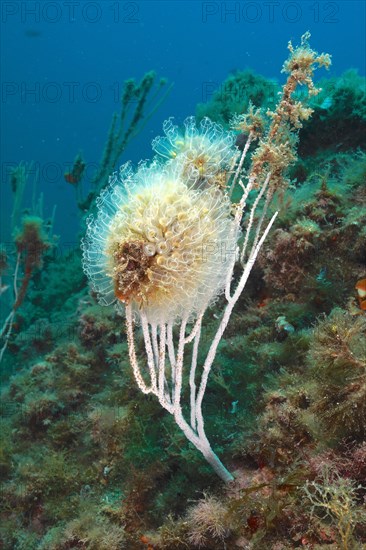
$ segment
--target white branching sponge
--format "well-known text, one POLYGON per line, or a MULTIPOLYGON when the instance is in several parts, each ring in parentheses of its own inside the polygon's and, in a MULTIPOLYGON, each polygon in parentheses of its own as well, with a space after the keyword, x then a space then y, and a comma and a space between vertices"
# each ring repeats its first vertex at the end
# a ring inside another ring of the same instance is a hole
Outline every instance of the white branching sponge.
POLYGON ((165 137, 155 138, 152 146, 159 157, 150 164, 142 162, 134 173, 129 163, 111 177, 109 186, 99 199, 97 216, 89 219, 87 232, 83 245, 83 267, 103 304, 124 304, 130 363, 139 389, 145 394, 154 394, 162 406, 170 413, 187 438, 202 454, 222 480, 229 482, 234 479, 211 448, 205 430, 202 406, 210 372, 221 339, 235 305, 244 289, 255 261, 277 215, 271 208, 274 194, 285 187, 287 166, 295 159, 296 132, 310 115, 310 110, 292 97, 298 85, 306 85, 309 95, 317 93, 312 81, 314 67, 330 65, 330 56, 310 50, 307 32, 296 49, 289 43, 290 55, 283 68, 288 77, 275 111, 269 114, 271 121, 266 132, 260 113, 252 108, 235 122, 244 137, 244 146, 239 153, 234 146, 234 136, 206 118, 197 126, 193 117, 186 119, 183 130, 179 130, 170 119, 164 123, 165 137), (225 298, 222 314, 203 363, 198 365, 202 323, 207 308, 223 290, 225 298), (146 362, 140 366, 135 347, 134 325, 137 319, 140 323, 146 351, 146 362), (235 190, 240 201, 231 206, 230 195, 235 190), (257 139, 258 144, 251 156, 248 170, 246 161, 257 139), (237 258, 240 263, 235 281, 233 275, 237 258))

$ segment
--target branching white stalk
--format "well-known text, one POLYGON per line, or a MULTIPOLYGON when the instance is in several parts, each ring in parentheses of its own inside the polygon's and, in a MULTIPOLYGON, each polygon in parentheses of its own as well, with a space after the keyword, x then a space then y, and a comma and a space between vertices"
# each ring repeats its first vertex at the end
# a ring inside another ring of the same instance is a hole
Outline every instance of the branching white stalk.
MULTIPOLYGON (((186 334, 189 315, 185 315, 180 324, 177 344, 175 347, 173 327, 172 323, 163 323, 158 326, 153 323, 149 324, 145 314, 141 310, 139 313, 146 351, 150 385, 145 382, 139 369, 133 342, 133 326, 131 305, 126 307, 127 333, 132 367, 139 388, 145 393, 152 393, 157 396, 162 407, 174 416, 176 422, 188 438, 204 456, 224 481, 230 481, 234 479, 212 450, 205 433, 202 405, 210 372, 217 352, 218 346, 229 321, 232 311, 244 288, 261 247, 269 232, 277 215, 277 211, 267 225, 261 237, 259 236, 264 217, 263 212, 255 229, 254 242, 248 259, 243 267, 243 271, 235 290, 231 295, 232 275, 236 259, 231 263, 227 277, 226 292, 227 304, 201 370, 197 373, 198 351, 201 336, 202 320, 206 309, 201 311, 187 336, 186 334), (189 377, 189 408, 190 424, 184 419, 181 400, 183 390, 185 349, 186 345, 192 345, 192 356, 189 377), (197 377, 200 378, 197 392, 197 377)), ((268 174, 250 212, 243 249, 247 247, 249 235, 253 230, 254 215, 260 200, 267 190, 270 177, 268 174)), ((250 179, 238 208, 244 208, 246 200, 254 182, 250 179)), ((236 223, 240 225, 243 213, 236 213, 236 223)), ((244 259, 244 254, 242 249, 240 258, 244 259)))
POLYGON ((5 320, 0 333, 0 338, 4 340, 3 346, 0 351, 0 364, 7 347, 12 331, 13 327, 13 323, 16 311, 16 306, 18 299, 18 275, 20 264, 20 260, 21 256, 18 252, 14 273, 13 280, 13 287, 14 299, 13 306, 9 314, 5 320))

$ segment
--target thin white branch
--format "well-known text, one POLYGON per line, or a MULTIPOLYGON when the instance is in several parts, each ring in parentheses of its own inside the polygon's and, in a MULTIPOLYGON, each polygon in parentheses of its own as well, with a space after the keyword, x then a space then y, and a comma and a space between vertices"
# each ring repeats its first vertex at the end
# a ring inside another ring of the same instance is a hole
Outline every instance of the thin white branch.
POLYGON ((237 182, 242 169, 245 158, 248 151, 251 143, 253 139, 253 137, 251 133, 250 132, 242 153, 234 176, 229 190, 229 196, 231 197, 237 182))
POLYGON ((207 307, 207 303, 204 308, 199 314, 192 329, 190 333, 186 338, 185 336, 184 344, 187 344, 193 341, 193 340, 196 336, 197 332, 200 330, 203 316, 207 307))
POLYGON ((267 213, 270 202, 272 197, 270 193, 267 193, 265 203, 263 207, 262 213, 257 225, 255 237, 252 246, 250 254, 250 256, 257 245, 257 243, 259 238, 262 225, 267 213))
POLYGON ((14 273, 13 287, 14 291, 14 302, 15 304, 18 298, 18 274, 20 263, 20 253, 18 253, 17 256, 17 260, 14 273))
POLYGON ((172 386, 171 395, 171 400, 174 401, 174 395, 175 373, 175 366, 176 362, 174 345, 173 334, 173 326, 171 322, 167 322, 167 341, 168 353, 171 371, 171 388, 172 386))
POLYGON ((132 367, 135 379, 140 389, 144 394, 148 394, 152 392, 152 388, 147 386, 141 374, 138 364, 135 347, 134 340, 133 317, 131 304, 127 304, 125 310, 126 308, 126 329, 128 345, 130 362, 132 367))
POLYGON ((4 343, 3 346, 0 351, 0 364, 1 362, 4 354, 6 350, 13 326, 13 321, 15 314, 15 310, 13 309, 10 313, 6 319, 2 328, 1 335, 4 339, 4 343))
POLYGON ((196 385, 195 380, 197 363, 198 353, 198 348, 200 340, 201 332, 202 314, 199 319, 199 324, 197 324, 197 329, 195 335, 192 352, 192 356, 190 374, 189 380, 190 390, 190 408, 191 426, 193 430, 196 430, 196 385))
POLYGON ((151 331, 152 349, 153 347, 155 365, 158 365, 159 359, 158 339, 157 336, 157 326, 154 322, 154 324, 151 324, 151 331))
POLYGON ((188 319, 186 314, 182 319, 180 328, 179 337, 178 347, 175 366, 175 374, 174 387, 173 394, 174 392, 173 401, 175 413, 179 412, 181 407, 180 403, 182 387, 183 365, 184 354, 185 340, 185 333, 187 321, 188 319))
MULTIPOLYGON (((246 187, 243 187, 244 191, 240 201, 236 207, 235 218, 235 223, 236 229, 239 234, 241 222, 245 208, 247 199, 250 192, 253 186, 255 179, 254 177, 250 178, 246 187)), ((240 252, 238 247, 237 253, 232 255, 232 259, 227 272, 225 286, 225 297, 228 302, 231 298, 231 284, 232 282, 234 269, 238 253, 240 252)))
POLYGON ((165 408, 165 389, 166 385, 165 370, 165 363, 166 341, 166 324, 162 324, 160 327, 160 337, 158 357, 158 398, 161 403, 165 408))
POLYGON ((278 213, 277 211, 272 217, 256 247, 246 264, 243 272, 236 289, 232 297, 227 304, 222 318, 209 350, 203 367, 203 371, 200 385, 197 396, 196 403, 197 430, 200 438, 204 436, 204 422, 202 412, 202 403, 206 388, 208 378, 220 341, 229 321, 233 309, 245 286, 260 249, 271 228, 278 213))
POLYGON ((156 364, 154 359, 154 355, 151 341, 149 327, 146 315, 144 312, 140 311, 140 315, 142 328, 143 332, 148 365, 150 375, 152 392, 157 395, 158 393, 157 387, 156 372, 156 364))
POLYGON ((0 364, 7 347, 12 332, 13 326, 13 321, 15 316, 18 297, 18 274, 20 263, 21 254, 18 253, 14 272, 13 281, 14 302, 11 310, 9 314, 5 320, 0 333, 0 338, 4 338, 4 344, 0 351, 0 364))
MULTIPOLYGON (((241 252, 240 258, 240 262, 243 263, 244 258, 250 235, 254 219, 254 216, 257 209, 259 203, 263 195, 266 190, 272 173, 268 173, 262 187, 255 200, 252 206, 245 234, 245 240, 241 252)), ((256 237, 259 235, 257 231, 256 237)))

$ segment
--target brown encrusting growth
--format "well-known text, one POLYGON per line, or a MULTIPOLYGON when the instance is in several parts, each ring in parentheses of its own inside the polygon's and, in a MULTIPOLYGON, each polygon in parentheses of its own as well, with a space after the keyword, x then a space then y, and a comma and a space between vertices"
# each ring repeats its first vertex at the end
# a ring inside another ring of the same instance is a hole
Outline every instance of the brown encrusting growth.
POLYGON ((146 254, 143 241, 131 241, 124 242, 116 246, 116 249, 113 254, 114 262, 114 271, 115 293, 117 298, 121 301, 127 304, 133 299, 140 303, 144 296, 139 291, 142 284, 148 279, 149 273, 149 268, 154 260, 146 254))

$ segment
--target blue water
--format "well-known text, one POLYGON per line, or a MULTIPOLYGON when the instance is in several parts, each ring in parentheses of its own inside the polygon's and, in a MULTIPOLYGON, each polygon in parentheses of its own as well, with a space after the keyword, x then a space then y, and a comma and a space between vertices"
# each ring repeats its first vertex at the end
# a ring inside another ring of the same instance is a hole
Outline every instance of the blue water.
MULTIPOLYGON (((2 1, 1 6, 1 76, 2 86, 1 155, 2 241, 10 238, 9 218, 12 202, 8 176, 10 167, 22 161, 33 161, 40 171, 38 191, 44 193, 44 216, 50 215, 53 205, 57 205, 55 232, 63 243, 77 242, 80 216, 76 204, 74 188, 64 180, 63 173, 70 169, 77 152, 82 152, 90 168, 100 160, 113 111, 118 109, 118 100, 123 81, 130 77, 141 78, 145 72, 152 69, 175 84, 171 94, 139 137, 129 145, 122 161, 130 159, 134 161, 151 156, 150 141, 159 132, 163 119, 173 115, 180 121, 187 115, 194 113, 197 103, 209 100, 212 88, 219 86, 231 70, 250 68, 267 77, 281 78, 280 70, 287 53, 286 47, 289 39, 297 43, 304 32, 310 29, 312 48, 332 54, 333 65, 329 74, 335 76, 352 67, 365 75, 365 2, 354 0, 332 2, 324 1, 204 2, 174 1, 31 2, 2 1)), ((31 189, 24 201, 29 201, 31 189)))

